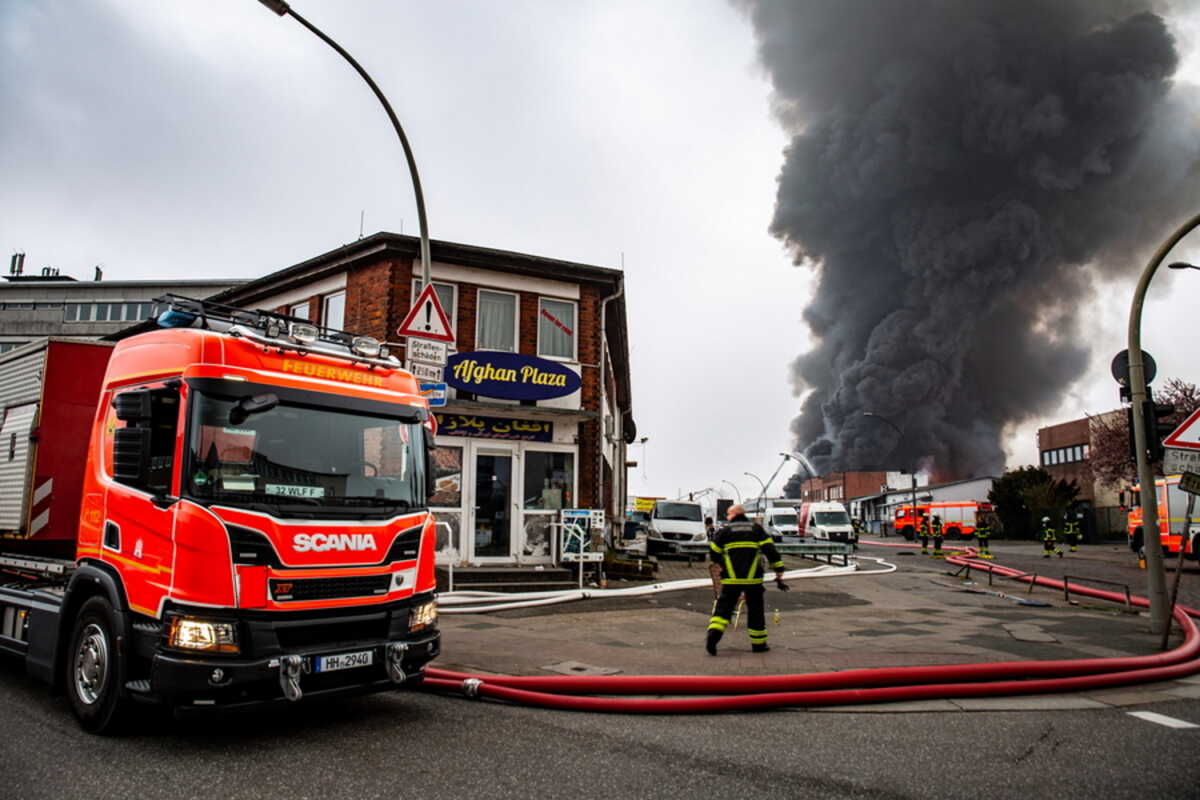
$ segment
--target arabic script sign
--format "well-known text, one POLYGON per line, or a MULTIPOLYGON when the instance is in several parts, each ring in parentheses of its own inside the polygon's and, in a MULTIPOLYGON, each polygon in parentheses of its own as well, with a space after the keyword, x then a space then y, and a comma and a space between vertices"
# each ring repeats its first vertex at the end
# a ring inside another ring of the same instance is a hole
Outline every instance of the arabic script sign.
POLYGON ((438 435, 545 442, 552 441, 552 423, 548 421, 522 420, 447 413, 435 413, 438 435))
POLYGON ((444 372, 443 380, 453 387, 482 396, 516 400, 540 400, 560 397, 575 393, 581 386, 581 376, 567 365, 545 359, 514 353, 475 351, 455 354, 449 357, 444 372))

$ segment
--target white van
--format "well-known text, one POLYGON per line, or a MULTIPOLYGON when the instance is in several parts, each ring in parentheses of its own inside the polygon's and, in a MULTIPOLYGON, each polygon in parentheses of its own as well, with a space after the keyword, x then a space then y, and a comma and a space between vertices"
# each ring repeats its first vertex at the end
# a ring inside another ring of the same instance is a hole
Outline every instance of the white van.
POLYGON ((766 509, 763 522, 763 527, 776 542, 794 542, 799 541, 799 536, 797 508, 793 506, 773 506, 766 509))
POLYGON ((650 515, 649 530, 647 541, 647 556, 660 552, 678 552, 680 543, 706 543, 708 538, 704 523, 704 515, 701 507, 698 503, 658 500, 650 515))
POLYGON ((814 539, 857 544, 857 535, 854 530, 849 516, 844 506, 837 502, 814 502, 801 504, 798 514, 798 532, 801 537, 810 537, 814 539))

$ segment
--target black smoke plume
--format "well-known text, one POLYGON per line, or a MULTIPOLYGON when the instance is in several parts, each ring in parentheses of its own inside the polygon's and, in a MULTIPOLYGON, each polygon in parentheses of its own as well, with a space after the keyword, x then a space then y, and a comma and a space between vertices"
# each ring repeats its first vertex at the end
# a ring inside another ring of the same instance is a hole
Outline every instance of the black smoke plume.
POLYGON ((1005 463, 1001 440, 1006 427, 1054 410, 1064 389, 1081 376, 1088 362, 1093 313, 1119 320, 1128 309, 1083 310, 1097 279, 1136 275, 1155 246, 1200 206, 1196 113, 1171 80, 1179 58, 1166 22, 1145 2, 1106 0, 735 0, 753 21, 761 61, 773 83, 776 115, 793 136, 785 154, 771 231, 792 249, 797 264, 812 265, 818 276, 815 296, 803 314, 816 344, 792 365, 798 394, 811 389, 791 430, 819 471, 927 467, 943 478, 998 474, 1005 463), (887 417, 904 433, 863 415, 866 410, 887 417))

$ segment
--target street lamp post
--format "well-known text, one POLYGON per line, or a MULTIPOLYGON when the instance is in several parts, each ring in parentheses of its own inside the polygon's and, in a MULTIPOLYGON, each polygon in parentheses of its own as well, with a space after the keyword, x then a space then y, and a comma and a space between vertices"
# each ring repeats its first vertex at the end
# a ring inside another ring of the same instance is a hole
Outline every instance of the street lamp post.
MULTIPOLYGON (((913 517, 914 535, 918 533, 916 529, 917 506, 915 461, 910 463, 911 497, 911 504, 913 517)), ((868 411, 864 411, 863 416, 876 419, 881 421, 893 428, 902 439, 903 437, 903 431, 889 419, 883 416, 868 411)))
POLYGON ((414 157, 407 138, 395 113, 381 90, 359 63, 346 51, 329 37, 293 10, 285 0, 259 0, 263 5, 280 16, 290 15, 306 28, 336 51, 340 55, 353 67, 369 86, 384 108, 400 140, 408 165, 415 196, 420 232, 420 253, 422 269, 422 290, 431 283, 431 269, 430 248, 427 221, 422 189, 414 157))
POLYGON ((755 474, 749 472, 745 472, 742 474, 753 478, 759 483, 762 488, 759 497, 759 506, 761 510, 763 500, 767 491, 767 485, 755 474))
POLYGON ((742 504, 742 497, 740 491, 736 485, 731 482, 727 480, 721 480, 721 482, 731 486, 736 494, 738 504, 742 504))
MULTIPOLYGON (((1158 520, 1158 506, 1156 485, 1147 456, 1147 437, 1149 432, 1145 429, 1142 408, 1147 399, 1143 354, 1140 345, 1141 334, 1140 327, 1145 296, 1151 279, 1167 254, 1187 234, 1200 225, 1200 214, 1185 223, 1161 246, 1148 263, 1138 283, 1132 300, 1128 328, 1129 377, 1134 439, 1143 516, 1143 537, 1147 566, 1147 590, 1150 609, 1151 632, 1162 634, 1169 624, 1164 569, 1158 520)), ((1187 268, 1172 263, 1171 268, 1187 268)))

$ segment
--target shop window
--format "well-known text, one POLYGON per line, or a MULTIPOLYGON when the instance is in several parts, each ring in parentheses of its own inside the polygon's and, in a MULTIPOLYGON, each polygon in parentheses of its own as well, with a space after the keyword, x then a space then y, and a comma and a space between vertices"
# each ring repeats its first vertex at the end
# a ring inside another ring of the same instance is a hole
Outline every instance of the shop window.
POLYGON ((576 356, 575 350, 576 308, 573 302, 540 298, 539 303, 538 328, 538 355, 551 358, 574 360, 576 356))
POLYGON ((345 291, 335 293, 325 296, 322 300, 322 309, 321 326, 337 330, 344 330, 345 306, 345 291))
POLYGON ((574 453, 527 451, 524 458, 525 464, 523 504, 526 510, 554 510, 574 507, 574 453))
POLYGON ((484 290, 478 290, 476 343, 477 349, 516 352, 517 295, 484 290))
POLYGON ((462 473, 463 447, 438 446, 433 452, 435 491, 429 502, 430 507, 442 507, 457 508, 462 506, 462 473))

